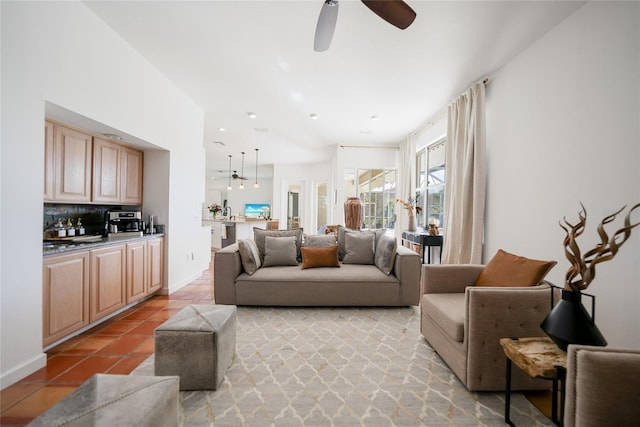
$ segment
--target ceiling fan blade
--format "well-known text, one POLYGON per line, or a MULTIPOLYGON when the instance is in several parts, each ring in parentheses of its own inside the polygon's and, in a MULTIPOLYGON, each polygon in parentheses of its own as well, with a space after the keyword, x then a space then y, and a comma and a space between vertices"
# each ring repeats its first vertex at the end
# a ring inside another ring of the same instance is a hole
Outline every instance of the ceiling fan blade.
POLYGON ((401 0, 362 0, 363 3, 372 11, 380 17, 391 24, 401 29, 406 29, 414 20, 416 16, 415 12, 408 4, 401 0))
POLYGON ((337 20, 338 10, 339 5, 337 0, 325 0, 320 13, 317 23, 314 42, 314 51, 320 52, 325 51, 329 48, 334 32, 337 20))

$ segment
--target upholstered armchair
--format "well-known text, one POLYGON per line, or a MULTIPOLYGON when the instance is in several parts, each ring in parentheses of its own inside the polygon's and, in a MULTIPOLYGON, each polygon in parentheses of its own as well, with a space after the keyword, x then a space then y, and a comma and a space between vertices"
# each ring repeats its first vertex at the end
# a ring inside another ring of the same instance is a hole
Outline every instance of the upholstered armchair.
MULTIPOLYGON (((539 325, 551 309, 551 288, 547 282, 541 281, 535 286, 519 287, 502 286, 496 287, 474 286, 485 265, 424 265, 422 271, 421 332, 432 347, 468 389, 472 391, 505 390, 506 359, 499 342, 499 338, 545 336, 539 325)), ((527 390, 550 389, 551 382, 540 379, 532 379, 515 368, 512 375, 512 390, 527 390)))
POLYGON ((567 367, 565 397, 564 426, 569 427, 579 426, 584 427, 614 426, 618 427, 631 426, 637 426, 640 419, 640 407, 637 394, 640 389, 640 349, 629 349, 573 345, 569 345, 567 355, 567 367))

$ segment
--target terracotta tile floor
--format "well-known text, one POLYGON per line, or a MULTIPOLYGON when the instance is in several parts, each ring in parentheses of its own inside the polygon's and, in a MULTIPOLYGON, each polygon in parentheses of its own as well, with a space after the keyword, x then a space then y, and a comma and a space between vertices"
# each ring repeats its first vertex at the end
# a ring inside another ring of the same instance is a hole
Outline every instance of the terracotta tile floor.
MULTIPOLYGON (((211 266, 201 277, 169 296, 155 296, 103 323, 47 351, 47 366, 0 392, 0 427, 24 426, 74 390, 95 373, 128 374, 154 352, 154 329, 187 305, 196 303, 205 304, 214 303, 211 266)), ((526 397, 548 417, 550 417, 550 392, 533 392, 526 397)))
POLYGON ((213 288, 211 283, 212 271, 204 271, 202 276, 170 296, 155 296, 87 331, 47 351, 47 366, 0 392, 0 426, 24 426, 74 390, 95 373, 128 374, 154 352, 154 329, 189 304, 213 304, 213 288))

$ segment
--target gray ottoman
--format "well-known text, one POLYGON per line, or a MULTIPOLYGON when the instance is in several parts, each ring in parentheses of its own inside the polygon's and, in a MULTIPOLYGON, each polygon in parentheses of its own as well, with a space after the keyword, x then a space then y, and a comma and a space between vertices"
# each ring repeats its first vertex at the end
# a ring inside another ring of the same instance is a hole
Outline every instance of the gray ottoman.
POLYGON ((235 353, 236 333, 236 306, 228 305, 191 305, 184 308, 155 330, 155 348, 154 363, 155 375, 176 375, 180 377, 180 390, 216 390, 222 381, 226 370, 229 366, 235 353))
POLYGON ((164 377, 97 374, 30 423, 29 427, 53 427, 57 426, 74 427, 85 427, 89 426, 110 427, 146 426, 151 427, 179 427, 179 380, 178 376, 164 377))

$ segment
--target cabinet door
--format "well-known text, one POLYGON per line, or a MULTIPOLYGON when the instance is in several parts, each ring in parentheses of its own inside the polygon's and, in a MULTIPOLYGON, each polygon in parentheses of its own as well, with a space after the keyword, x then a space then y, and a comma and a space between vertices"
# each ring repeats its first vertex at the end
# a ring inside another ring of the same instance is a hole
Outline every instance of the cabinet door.
POLYGON ((122 147, 121 174, 121 203, 125 204, 138 205, 142 204, 143 170, 143 153, 126 147, 122 147))
POLYGON ((147 293, 147 264, 148 254, 146 241, 127 244, 127 266, 126 289, 126 303, 128 304, 144 297, 147 293))
POLYGON ((150 294, 157 291, 162 288, 163 284, 163 238, 158 238, 148 241, 148 260, 149 282, 147 294, 150 294))
POLYGON ((93 195, 92 200, 96 202, 115 203, 119 203, 121 195, 121 145, 99 138, 93 138, 93 195))
POLYGON ((43 262, 43 346, 46 346, 89 324, 89 252, 83 252, 78 254, 66 255, 45 258, 43 262))
POLYGON ((55 176, 54 197, 56 201, 75 202, 90 202, 91 198, 92 162, 92 136, 60 125, 54 125, 54 142, 55 176))
POLYGON ((90 251, 91 273, 91 290, 90 321, 93 322, 117 310, 125 305, 126 261, 126 249, 125 245, 119 245, 90 251))
POLYGON ((45 134, 44 157, 44 201, 52 201, 54 198, 54 172, 55 174, 54 165, 54 123, 45 120, 45 134))

